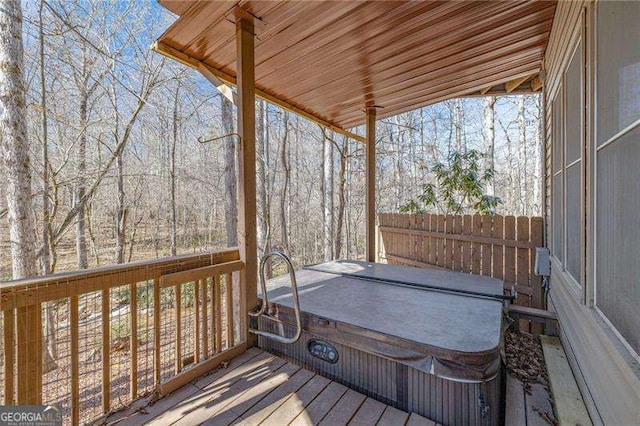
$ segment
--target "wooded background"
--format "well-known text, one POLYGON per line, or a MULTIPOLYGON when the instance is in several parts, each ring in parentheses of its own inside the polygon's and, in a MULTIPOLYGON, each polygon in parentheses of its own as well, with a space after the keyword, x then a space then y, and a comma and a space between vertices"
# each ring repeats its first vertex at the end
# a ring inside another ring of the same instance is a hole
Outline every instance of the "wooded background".
MULTIPOLYGON (((154 2, 120 2, 67 1, 25 3, 23 26, 27 115, 33 212, 35 216, 41 274, 235 245, 237 209, 236 202, 235 136, 212 140, 235 131, 235 109, 200 75, 149 50, 150 44, 174 18, 154 2)), ((333 258, 356 258, 364 253, 364 146, 258 100, 258 242, 261 251, 275 246, 289 252, 297 265, 333 258)), ((541 181, 540 98, 537 94, 515 96, 453 99, 377 122, 377 204, 379 212, 397 212, 400 206, 420 193, 420 185, 433 179, 432 166, 446 161, 450 152, 476 149, 485 154, 483 167, 495 167, 496 175, 486 191, 504 200, 497 212, 504 215, 541 215, 541 181)), ((11 279, 11 267, 5 181, 7 171, 0 167, 0 280, 11 279)))

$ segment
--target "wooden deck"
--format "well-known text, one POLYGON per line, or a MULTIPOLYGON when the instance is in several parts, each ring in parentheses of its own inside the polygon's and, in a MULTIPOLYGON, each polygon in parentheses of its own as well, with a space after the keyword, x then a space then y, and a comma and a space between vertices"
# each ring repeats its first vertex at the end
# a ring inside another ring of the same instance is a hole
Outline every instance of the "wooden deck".
POLYGON ((252 348, 241 355, 231 360, 227 366, 191 382, 168 396, 150 405, 148 399, 139 400, 126 410, 110 416, 106 424, 131 425, 147 424, 154 425, 195 425, 199 424, 214 425, 240 424, 245 425, 393 425, 435 425, 435 423, 415 414, 410 414, 386 405, 330 380, 287 362, 281 358, 256 348, 252 348))
POLYGON ((555 418, 551 398, 547 390, 540 383, 533 383, 525 384, 510 374, 507 374, 506 391, 506 401, 505 426, 548 426, 554 423, 555 418))

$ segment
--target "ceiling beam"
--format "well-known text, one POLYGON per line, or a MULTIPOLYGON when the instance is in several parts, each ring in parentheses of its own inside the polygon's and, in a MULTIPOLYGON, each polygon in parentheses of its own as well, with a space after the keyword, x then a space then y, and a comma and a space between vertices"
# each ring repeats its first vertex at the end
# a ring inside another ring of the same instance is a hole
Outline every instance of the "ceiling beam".
POLYGON ((204 77, 216 87, 218 91, 234 105, 238 104, 237 103, 237 96, 235 92, 232 87, 228 85, 223 82, 214 74, 206 67, 201 63, 199 63, 197 69, 204 77))
POLYGON ((523 83, 528 80, 531 76, 525 76, 507 82, 506 84, 505 82, 505 89, 506 93, 511 93, 523 83))
POLYGON ((479 92, 481 93, 479 94, 484 95, 491 90, 493 86, 490 86, 486 87, 479 92))
MULTIPOLYGON (((236 78, 224 72, 210 66, 201 61, 186 54, 161 42, 155 41, 151 47, 152 50, 165 56, 197 70, 201 72, 206 71, 205 77, 210 81, 210 76, 215 77, 216 81, 228 86, 236 86, 236 78)), ((316 116, 255 87, 255 94, 266 101, 309 120, 338 133, 362 143, 366 142, 365 138, 343 128, 336 124, 316 116)))
POLYGON ((531 81, 531 89, 534 91, 539 91, 542 87, 542 82, 539 76, 540 75, 536 75, 531 81))

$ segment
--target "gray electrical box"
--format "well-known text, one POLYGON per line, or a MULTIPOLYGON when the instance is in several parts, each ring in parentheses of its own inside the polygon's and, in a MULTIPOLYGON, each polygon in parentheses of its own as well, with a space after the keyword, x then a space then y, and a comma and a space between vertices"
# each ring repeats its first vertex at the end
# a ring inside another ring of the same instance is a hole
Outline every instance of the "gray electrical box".
POLYGON ((544 247, 537 247, 536 250, 534 270, 535 275, 540 276, 550 276, 551 271, 550 268, 550 256, 548 248, 544 247))

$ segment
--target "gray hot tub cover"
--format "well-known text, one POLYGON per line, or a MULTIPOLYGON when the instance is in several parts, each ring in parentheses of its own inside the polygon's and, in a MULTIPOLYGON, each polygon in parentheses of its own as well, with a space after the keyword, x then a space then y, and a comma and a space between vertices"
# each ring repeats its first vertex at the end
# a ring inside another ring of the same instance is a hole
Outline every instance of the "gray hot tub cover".
MULTIPOLYGON (((445 271, 437 271, 351 261, 334 261, 296 272, 304 329, 329 341, 335 341, 418 369, 447 379, 474 382, 490 380, 499 372, 502 341, 502 302, 495 300, 439 291, 417 289, 339 275, 339 271, 417 283, 429 283, 461 289, 471 288, 489 293, 502 294, 502 282, 495 279, 445 271)), ((289 324, 294 324, 289 277, 283 276, 267 282, 271 314, 289 324)))

